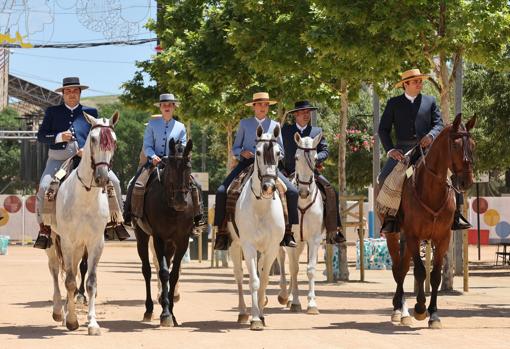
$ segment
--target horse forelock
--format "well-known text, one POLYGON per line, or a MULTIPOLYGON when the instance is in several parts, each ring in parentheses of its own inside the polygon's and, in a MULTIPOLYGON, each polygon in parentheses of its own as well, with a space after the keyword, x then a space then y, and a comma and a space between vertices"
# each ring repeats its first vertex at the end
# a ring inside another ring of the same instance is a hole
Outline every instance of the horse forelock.
POLYGON ((299 146, 303 148, 307 148, 308 149, 313 147, 313 138, 309 137, 303 137, 305 138, 301 138, 301 142, 300 142, 299 146))
POLYGON ((102 151, 110 151, 114 150, 115 146, 115 140, 114 136, 110 127, 101 127, 100 130, 99 138, 100 142, 99 143, 101 152, 102 151))

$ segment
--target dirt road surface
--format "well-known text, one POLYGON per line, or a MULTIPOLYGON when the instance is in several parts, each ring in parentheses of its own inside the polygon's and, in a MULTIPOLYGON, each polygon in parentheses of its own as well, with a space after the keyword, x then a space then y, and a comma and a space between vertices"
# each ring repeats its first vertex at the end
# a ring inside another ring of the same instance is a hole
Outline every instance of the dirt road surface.
MULTIPOLYGON (((231 268, 211 269, 208 261, 201 263, 194 261, 184 266, 181 281, 181 300, 175 305, 175 315, 180 326, 172 328, 159 328, 160 307, 156 303, 153 323, 142 323, 145 293, 141 267, 133 242, 121 243, 107 243, 99 266, 97 307, 98 321, 102 329, 102 336, 88 337, 86 323, 86 308, 80 308, 79 316, 80 328, 72 333, 51 318, 51 282, 44 252, 30 247, 10 246, 7 256, 0 256, 0 349, 38 348, 121 348, 294 348, 485 348, 510 348, 510 268, 493 268, 494 251, 487 247, 483 251, 485 262, 474 265, 471 272, 469 293, 462 293, 462 277, 455 277, 455 293, 440 294, 438 304, 444 329, 432 330, 427 328, 427 321, 415 321, 409 328, 390 323, 391 301, 394 285, 390 271, 366 271, 366 283, 357 282, 360 273, 351 267, 350 282, 327 284, 323 275, 324 263, 318 265, 316 292, 320 315, 308 315, 304 313, 292 313, 277 303, 278 277, 272 275, 268 293, 267 326, 263 332, 251 332, 248 325, 237 325, 237 295, 231 268)), ((301 306, 306 309, 306 266, 303 262, 300 267, 301 306)), ((409 275, 406 281, 406 290, 412 291, 412 279, 409 275)), ((349 247, 349 259, 354 261, 354 247, 349 247)), ((475 259, 476 249, 471 249, 471 259, 475 259)), ((246 283, 246 303, 250 304, 246 283)), ((414 306, 414 299, 409 299, 409 306, 414 306)), ((155 299, 156 287, 154 282, 153 293, 155 299)))

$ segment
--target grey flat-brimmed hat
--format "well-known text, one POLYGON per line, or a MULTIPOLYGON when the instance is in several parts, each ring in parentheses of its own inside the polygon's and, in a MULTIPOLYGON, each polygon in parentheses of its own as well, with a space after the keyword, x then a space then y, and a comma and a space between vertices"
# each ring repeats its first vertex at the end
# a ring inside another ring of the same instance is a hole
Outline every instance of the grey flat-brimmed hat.
POLYGON ((62 87, 57 88, 55 91, 56 92, 62 92, 64 88, 78 87, 79 88, 82 90, 89 88, 89 86, 83 85, 81 85, 78 77, 65 77, 64 79, 63 77, 62 87))
POLYGON ((169 93, 165 93, 160 95, 159 101, 158 103, 154 103, 155 106, 160 106, 160 104, 166 102, 171 103, 175 103, 177 106, 179 102, 179 100, 177 100, 173 94, 169 93))

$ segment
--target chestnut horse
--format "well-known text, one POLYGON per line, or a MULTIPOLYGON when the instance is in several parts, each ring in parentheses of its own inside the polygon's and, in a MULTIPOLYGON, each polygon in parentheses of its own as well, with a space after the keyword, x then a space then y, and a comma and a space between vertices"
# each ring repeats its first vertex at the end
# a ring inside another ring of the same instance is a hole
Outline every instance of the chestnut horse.
POLYGON ((416 165, 412 176, 406 179, 403 187, 401 204, 398 216, 400 223, 401 243, 397 234, 387 234, 387 244, 393 263, 392 271, 397 287, 393 299, 394 310, 392 316, 392 322, 400 322, 405 325, 409 325, 412 321, 407 309, 404 297, 403 283, 410 266, 410 259, 413 258, 415 279, 418 285, 417 302, 414 308, 414 317, 418 320, 424 320, 427 316, 427 311, 430 317, 428 324, 430 328, 441 328, 437 307, 437 294, 441 279, 441 272, 444 255, 448 251, 455 208, 454 190, 466 190, 473 184, 473 156, 474 143, 469 132, 474 126, 476 117, 472 117, 464 126, 461 122, 461 114, 457 114, 453 124, 445 127, 433 142, 428 152, 416 165), (420 242, 424 240, 431 240, 435 250, 433 260, 433 269, 431 273, 431 283, 432 289, 430 303, 427 310, 424 286, 424 281, 426 277, 425 267, 420 257, 420 242), (458 189, 447 182, 449 169, 457 177, 458 189))

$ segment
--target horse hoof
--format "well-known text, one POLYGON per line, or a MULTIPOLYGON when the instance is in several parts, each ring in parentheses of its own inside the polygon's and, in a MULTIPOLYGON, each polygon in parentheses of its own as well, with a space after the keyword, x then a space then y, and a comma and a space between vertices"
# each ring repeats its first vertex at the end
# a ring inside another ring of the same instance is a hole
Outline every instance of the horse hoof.
POLYGON ((163 327, 173 327, 174 325, 174 324, 173 320, 169 317, 165 317, 160 320, 160 326, 163 327))
POLYGON ((101 335, 101 331, 99 327, 89 327, 88 330, 88 335, 93 336, 97 336, 101 335))
POLYGON ((302 311, 301 304, 291 304, 290 309, 291 312, 297 313, 302 311))
POLYGON ((248 323, 249 317, 249 315, 247 314, 239 314, 238 317, 237 323, 242 324, 248 323))
POLYGON ((152 315, 154 314, 150 313, 144 313, 143 320, 141 321, 146 322, 151 322, 152 320, 152 315))
POLYGON ((425 320, 427 317, 427 312, 421 313, 419 313, 415 311, 413 314, 415 319, 419 321, 425 320))
POLYGON ((173 299, 174 303, 175 303, 179 302, 180 298, 180 294, 176 294, 178 295, 174 295, 173 299))
POLYGON ((391 316, 391 322, 396 323, 400 323, 401 321, 401 312, 399 311, 394 311, 391 316))
POLYGON ((312 315, 319 315, 320 313, 317 307, 308 307, 307 310, 307 314, 312 315))
POLYGON ((429 321, 428 326, 430 327, 428 328, 435 329, 442 329, 442 325, 440 320, 432 320, 434 321, 429 321))
POLYGON ((405 316, 401 318, 400 323, 401 325, 406 326, 411 326, 413 322, 412 321, 412 317, 410 316, 405 316))
POLYGON ((285 306, 286 304, 287 306, 288 298, 288 297, 285 298, 279 295, 278 296, 278 301, 280 304, 285 306))
POLYGON ((79 305, 86 305, 87 303, 86 296, 82 295, 83 294, 78 294, 76 297, 76 304, 79 305))
POLYGON ((52 316, 54 321, 58 322, 62 322, 63 318, 63 317, 62 313, 53 313, 52 316))
POLYGON ((79 328, 79 324, 77 320, 73 322, 66 322, 66 326, 68 330, 73 331, 79 328))
POLYGON ((258 320, 254 321, 251 321, 250 328, 250 330, 256 331, 260 331, 264 329, 264 325, 263 325, 262 321, 258 320))

